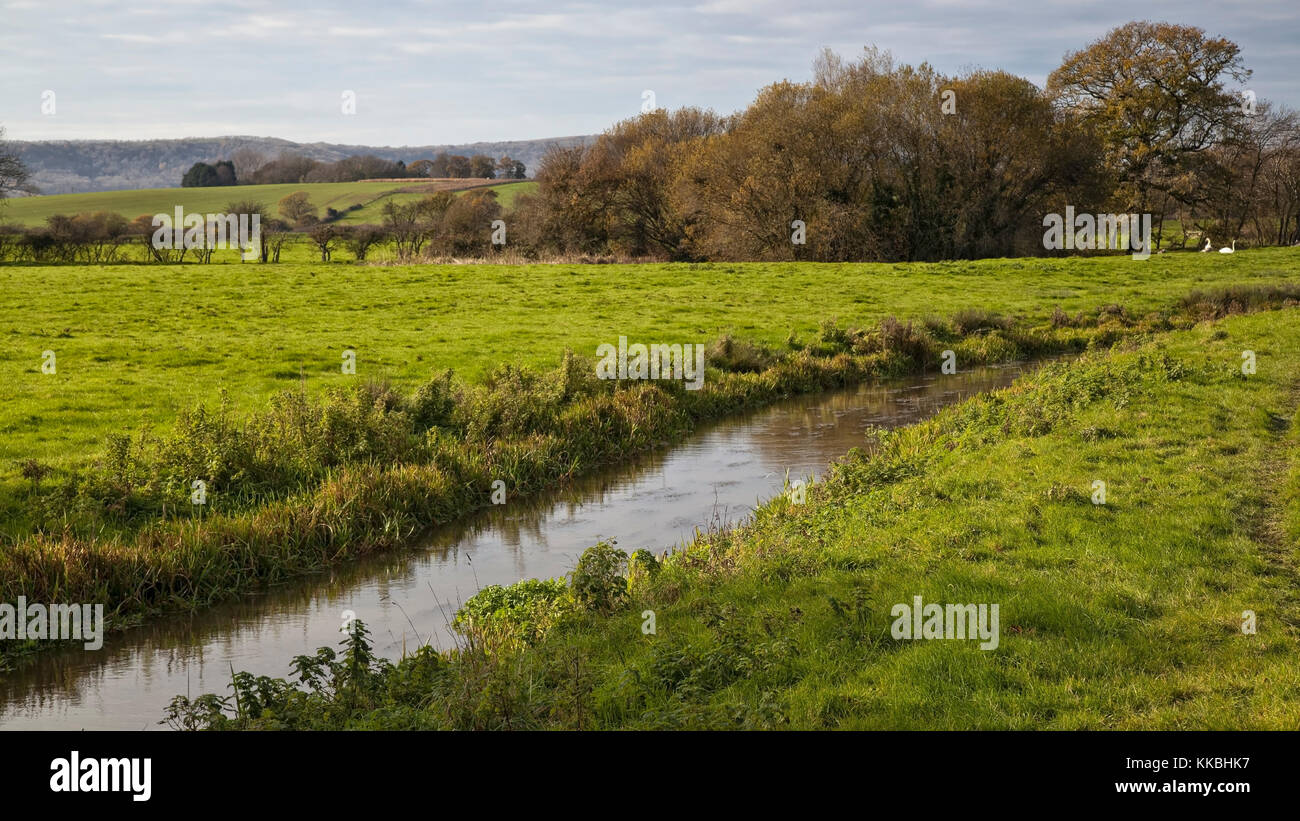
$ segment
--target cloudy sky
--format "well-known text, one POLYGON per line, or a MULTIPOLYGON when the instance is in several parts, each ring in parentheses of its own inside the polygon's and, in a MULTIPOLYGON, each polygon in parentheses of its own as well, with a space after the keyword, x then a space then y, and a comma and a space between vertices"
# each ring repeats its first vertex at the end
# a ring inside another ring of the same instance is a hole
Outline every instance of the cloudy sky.
POLYGON ((945 73, 976 67, 1008 69, 1041 85, 1063 56, 1131 18, 1193 24, 1238 42, 1254 75, 1249 85, 1259 96, 1300 108, 1300 8, 1295 0, 1180 0, 1176 2, 939 0, 750 0, 551 2, 422 2, 418 0, 316 0, 309 11, 289 2, 169 0, 156 4, 87 0, 0 0, 0 121, 11 139, 129 139, 237 134, 377 145, 456 143, 594 133, 639 111, 644 90, 652 90, 658 106, 697 105, 726 113, 744 106, 761 86, 783 78, 807 80, 814 55, 825 45, 849 56, 870 43, 891 51, 902 63, 927 61, 945 73), (343 92, 355 93, 355 115, 343 114, 343 92), (53 114, 41 113, 45 92, 53 91, 53 114))

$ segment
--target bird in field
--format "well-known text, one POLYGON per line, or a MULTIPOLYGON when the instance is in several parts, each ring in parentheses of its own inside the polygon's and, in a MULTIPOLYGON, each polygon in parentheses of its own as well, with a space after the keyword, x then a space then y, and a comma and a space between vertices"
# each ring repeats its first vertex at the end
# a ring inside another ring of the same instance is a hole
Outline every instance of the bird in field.
POLYGON ((1219 249, 1219 253, 1224 254, 1228 254, 1235 253, 1235 238, 1232 243, 1232 247, 1223 247, 1219 249))
POLYGON ((1202 254, 1208 252, 1212 250, 1212 245, 1211 241, 1207 236, 1205 246, 1201 250, 1202 254))

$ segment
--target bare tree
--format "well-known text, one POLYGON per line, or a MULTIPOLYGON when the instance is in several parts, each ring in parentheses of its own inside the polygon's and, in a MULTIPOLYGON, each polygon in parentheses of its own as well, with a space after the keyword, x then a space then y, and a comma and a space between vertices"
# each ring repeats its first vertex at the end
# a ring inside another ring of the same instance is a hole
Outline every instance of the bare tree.
POLYGON ((0 199, 4 199, 14 193, 36 193, 37 189, 31 184, 29 171, 14 151, 4 140, 5 130, 0 125, 0 199))
POLYGON ((276 219, 263 226, 262 232, 269 255, 269 262, 278 263, 283 249, 294 236, 291 225, 282 220, 276 219))
POLYGON ((342 235, 344 244, 353 254, 356 261, 361 262, 365 261, 369 252, 373 247, 382 243, 387 239, 384 230, 378 226, 372 225, 358 225, 356 226, 345 226, 346 229, 342 235))
MULTIPOLYGON (((225 214, 241 217, 246 215, 251 227, 252 219, 256 214, 260 226, 269 225, 273 219, 267 206, 260 202, 252 200, 230 202, 225 208, 225 214)), ((253 242, 257 242, 258 259, 263 263, 267 263, 270 250, 268 244, 268 231, 258 230, 256 236, 251 238, 253 242)), ((243 257, 241 253, 241 262, 243 257)))
POLYGON ((320 252, 322 262, 329 262, 335 243, 341 239, 344 232, 334 225, 326 223, 313 226, 308 234, 312 242, 316 245, 320 252))
POLYGON ((235 152, 231 156, 237 176, 243 180, 250 180, 257 171, 270 162, 269 157, 254 148, 242 148, 235 152))

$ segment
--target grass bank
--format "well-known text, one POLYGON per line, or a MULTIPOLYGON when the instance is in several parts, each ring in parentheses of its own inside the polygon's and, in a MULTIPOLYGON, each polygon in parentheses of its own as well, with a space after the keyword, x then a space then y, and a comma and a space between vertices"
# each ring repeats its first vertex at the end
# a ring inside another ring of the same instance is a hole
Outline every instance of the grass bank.
POLYGON ((295 659, 292 680, 235 678, 240 708, 215 696, 176 700, 170 719, 184 727, 521 728, 1294 728, 1300 717, 1300 603, 1296 598, 1300 499, 1300 443, 1294 422, 1300 382, 1300 310, 1292 308, 1199 324, 1046 367, 1009 389, 949 408, 926 423, 880 436, 870 449, 850 453, 801 505, 779 497, 742 528, 708 534, 663 562, 638 554, 628 563, 607 545, 589 550, 568 583, 534 583, 485 591, 462 610, 466 647, 442 655, 426 649, 394 665, 369 657, 363 631, 346 638, 342 652, 295 659), (901 640, 893 637, 894 607, 918 596, 931 603, 999 603, 1001 640, 993 651, 967 640, 901 640), (1243 351, 1255 352, 1256 373, 1242 374, 1243 351), (1097 504, 1097 481, 1105 482, 1105 503, 1097 504), (643 630, 652 610, 656 630, 643 630), (1255 632, 1242 629, 1253 612, 1255 632))
POLYGON ((1112 313, 1030 331, 994 314, 966 311, 949 320, 912 323, 888 319, 866 330, 825 323, 814 338, 775 350, 726 337, 709 347, 703 388, 689 391, 681 381, 622 382, 598 379, 593 361, 567 353, 558 368, 545 372, 504 365, 481 384, 459 383, 448 371, 405 395, 377 382, 357 382, 314 399, 301 390, 281 393, 261 412, 240 418, 224 407, 194 409, 168 433, 112 436, 107 455, 84 468, 33 476, 19 501, 33 532, 11 537, 0 555, 0 601, 24 595, 30 600, 104 602, 115 627, 158 610, 203 606, 247 589, 403 543, 428 527, 453 520, 490 503, 497 481, 514 498, 684 437, 703 422, 770 403, 777 399, 935 367, 946 349, 965 366, 1084 348, 1133 330, 1112 313), (205 482, 205 505, 190 504, 193 480, 205 482))

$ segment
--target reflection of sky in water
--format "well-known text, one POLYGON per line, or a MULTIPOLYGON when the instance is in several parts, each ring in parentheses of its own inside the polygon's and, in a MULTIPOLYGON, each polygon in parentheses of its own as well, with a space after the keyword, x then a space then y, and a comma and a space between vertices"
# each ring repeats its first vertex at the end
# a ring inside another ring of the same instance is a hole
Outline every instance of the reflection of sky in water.
POLYGON ((430 534, 424 549, 372 558, 188 617, 176 618, 108 637, 102 651, 49 651, 0 681, 0 729, 154 728, 174 694, 227 693, 231 669, 276 676, 286 676, 291 658, 338 642, 342 610, 352 609, 371 629, 378 652, 394 659, 426 640, 445 647, 450 641, 448 624, 458 605, 484 585, 565 575, 585 548, 602 539, 614 539, 627 552, 645 547, 657 553, 688 540, 696 528, 744 519, 759 502, 781 492, 786 480, 822 474, 830 462, 862 444, 869 427, 905 425, 978 391, 1005 385, 1021 372, 1016 368, 976 370, 951 376, 930 375, 892 386, 869 386, 813 397, 804 397, 707 427, 682 445, 573 483, 543 498, 513 502, 430 534))

